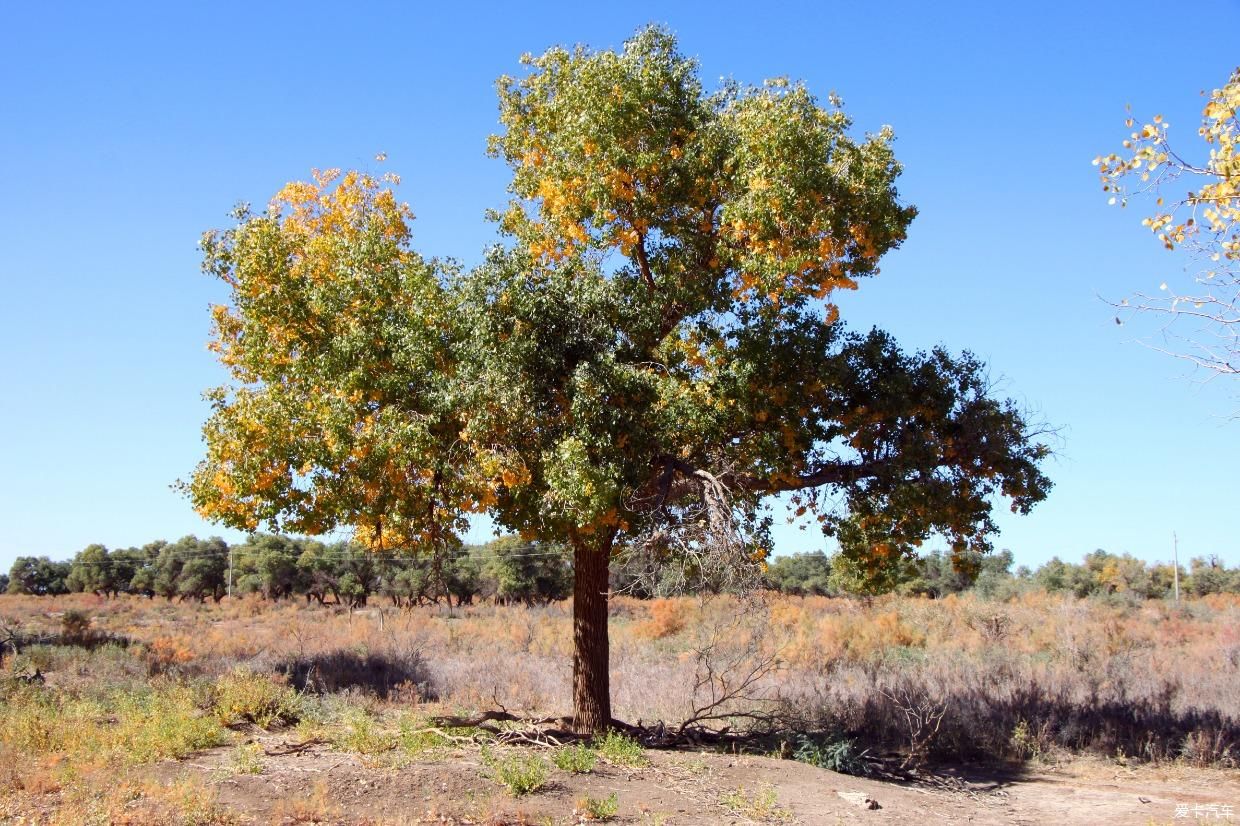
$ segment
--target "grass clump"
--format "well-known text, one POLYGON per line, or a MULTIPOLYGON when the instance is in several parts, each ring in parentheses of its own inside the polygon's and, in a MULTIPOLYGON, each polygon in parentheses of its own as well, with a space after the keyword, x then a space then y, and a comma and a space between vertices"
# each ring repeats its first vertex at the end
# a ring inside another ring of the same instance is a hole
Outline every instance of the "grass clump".
POLYGON ((595 766, 598 758, 598 752, 582 743, 571 746, 565 746, 558 749, 552 754, 552 761, 556 767, 564 771, 575 774, 583 774, 590 773, 595 766))
POLYGON ((546 784, 549 772, 548 764, 540 756, 515 753, 504 756, 498 756, 491 752, 489 748, 483 747, 482 757, 484 764, 488 768, 490 777, 505 786, 510 794, 515 797, 521 797, 537 791, 546 784))
POLYGON ((791 812, 778 804, 778 799, 774 787, 765 784, 759 792, 752 794, 748 793, 742 788, 722 795, 719 800, 719 804, 741 817, 760 822, 791 822, 792 818, 791 812))
POLYGON ((0 743, 18 753, 35 756, 59 755, 71 758, 71 762, 92 761, 103 758, 119 764, 143 764, 166 758, 179 759, 199 750, 221 744, 225 735, 214 719, 203 714, 190 687, 180 684, 158 684, 154 686, 100 698, 82 697, 54 690, 34 687, 6 696, 5 712, 0 718, 0 743))
POLYGON ((641 767, 649 764, 644 750, 638 741, 632 737, 615 730, 611 730, 604 737, 595 740, 594 745, 599 755, 614 765, 630 767, 641 767))
POLYGON ((243 669, 237 669, 217 679, 211 690, 212 711, 222 725, 233 725, 244 722, 250 722, 267 730, 277 724, 296 723, 300 716, 300 698, 296 691, 284 683, 279 676, 254 673, 243 669))
POLYGON ((145 763, 168 758, 180 759, 196 751, 222 744, 226 739, 217 721, 203 714, 197 703, 195 693, 190 686, 174 683, 160 686, 148 694, 128 697, 118 702, 118 722, 113 731, 113 748, 126 762, 145 763))
POLYGON ((263 749, 259 743, 250 743, 237 746, 233 751, 231 762, 234 773, 256 775, 263 773, 263 749))
POLYGON ((0 742, 15 752, 28 755, 69 754, 100 751, 102 733, 96 720, 105 716, 104 705, 89 700, 69 697, 39 686, 24 686, 8 693, 4 698, 4 713, 0 715, 0 742))
POLYGON ((423 721, 403 714, 399 721, 397 737, 398 746, 406 754, 412 757, 423 756, 436 753, 451 746, 452 741, 436 730, 429 730, 423 721))
POLYGON ((606 798, 599 799, 587 796, 578 801, 575 812, 579 818, 589 821, 608 821, 615 817, 618 811, 618 796, 613 792, 606 798))
POLYGON ((388 731, 381 728, 373 717, 361 709, 355 709, 350 711, 343 721, 343 730, 336 733, 332 740, 333 744, 337 749, 364 755, 373 755, 389 751, 396 747, 398 738, 388 731))
POLYGON ((321 824, 341 822, 344 815, 343 809, 334 799, 326 780, 317 780, 308 795, 283 799, 277 802, 270 822, 294 824, 321 824))
POLYGON ((175 821, 188 826, 231 826, 245 822, 230 812, 219 802, 215 791, 191 780, 181 780, 159 792, 159 796, 168 809, 166 813, 175 816, 175 821))

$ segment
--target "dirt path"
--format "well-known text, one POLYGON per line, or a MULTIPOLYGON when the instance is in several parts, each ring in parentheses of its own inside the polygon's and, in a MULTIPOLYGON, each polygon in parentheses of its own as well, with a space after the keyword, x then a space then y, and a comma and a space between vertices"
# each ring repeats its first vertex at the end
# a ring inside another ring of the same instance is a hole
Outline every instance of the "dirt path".
MULTIPOLYGON (((462 750, 399 766, 317 746, 296 754, 264 757, 261 774, 235 774, 228 749, 206 752, 187 762, 161 764, 156 773, 168 781, 196 771, 208 779, 223 807, 255 823, 482 824, 569 824, 583 821, 575 811, 584 797, 604 800, 614 793, 618 803, 615 823, 686 824, 800 823, 805 824, 940 824, 1134 824, 1201 822, 1225 823, 1240 816, 1240 773, 1177 768, 1128 770, 1114 764, 1080 761, 1066 768, 986 777, 977 772, 940 778, 934 783, 906 784, 854 778, 786 760, 705 753, 649 752, 650 766, 632 769, 600 764, 590 775, 571 775, 554 769, 546 786, 534 795, 512 799, 497 782, 484 778, 485 770, 477 751, 462 750), (839 792, 878 802, 875 810, 843 798, 839 792), (1188 808, 1177 819, 1177 804, 1188 808)), ((263 744, 274 751, 275 741, 263 744)))

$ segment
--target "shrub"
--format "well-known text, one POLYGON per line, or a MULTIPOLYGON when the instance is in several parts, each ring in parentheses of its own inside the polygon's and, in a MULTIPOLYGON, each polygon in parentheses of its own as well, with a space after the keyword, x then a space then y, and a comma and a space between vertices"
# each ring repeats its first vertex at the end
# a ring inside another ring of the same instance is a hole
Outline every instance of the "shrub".
POLYGON ((70 609, 65 611, 61 618, 62 637, 67 644, 78 644, 86 642, 92 637, 92 619, 86 612, 74 609, 70 609))
POLYGON ((581 743, 571 746, 566 746, 556 750, 553 754, 552 761, 557 767, 564 771, 576 774, 591 773, 597 761, 598 752, 581 743))
POLYGON ((362 709, 353 709, 346 719, 344 731, 333 738, 333 745, 340 750, 369 755, 388 751, 396 746, 396 738, 378 727, 375 720, 362 709))
POLYGON ((829 740, 819 743, 807 737, 801 736, 792 759, 821 768, 840 773, 860 776, 868 773, 868 765, 863 761, 864 751, 858 754, 854 741, 847 739, 829 740))
POLYGON ((337 649, 298 657, 283 664, 279 669, 289 674, 290 683, 301 691, 329 693, 352 688, 360 688, 386 700, 402 688, 415 687, 417 700, 433 700, 437 698, 426 664, 420 652, 412 648, 398 650, 380 651, 337 649))
POLYGON ((1017 760, 1039 760, 1047 757, 1053 746, 1053 741, 1050 735, 1048 722, 1035 729, 1025 719, 1020 718, 1013 728, 1009 743, 1010 751, 1017 760))
POLYGON ((1184 762, 1197 768, 1214 767, 1234 768, 1240 763, 1234 744, 1229 741, 1223 732, 1197 730, 1186 735, 1179 751, 1179 758, 1184 762))
POLYGON ((634 630, 637 635, 650 639, 661 639, 675 635, 685 628, 686 624, 685 612, 682 604, 676 600, 664 599, 653 599, 649 604, 649 619, 645 622, 638 624, 634 630))
POLYGON ((519 797, 533 793, 544 786, 548 777, 548 765, 542 758, 535 755, 511 754, 504 757, 498 757, 491 753, 489 749, 483 748, 483 761, 490 771, 490 776, 506 787, 511 795, 519 797))
POLYGON ((222 725, 231 725, 241 722, 250 722, 267 729, 278 723, 295 723, 300 717, 300 699, 298 694, 275 675, 258 674, 242 669, 237 669, 217 679, 214 685, 211 695, 212 710, 222 725))
POLYGON ((220 744, 224 736, 215 720, 202 715, 190 687, 169 684, 119 694, 102 701, 68 695, 41 688, 30 688, 12 693, 6 699, 5 714, 0 715, 0 743, 26 755, 62 754, 81 759, 104 757, 124 763, 143 764, 166 758, 181 758, 195 751, 220 744))
POLYGON ((618 798, 614 791, 607 798, 598 799, 587 796, 578 801, 575 811, 579 818, 589 821, 609 821, 618 813, 618 798))
POLYGON ((223 744, 224 736, 217 721, 201 713, 192 687, 169 683, 157 686, 151 693, 126 696, 116 703, 118 721, 111 733, 113 751, 127 762, 146 763, 168 758, 180 759, 196 751, 223 744))
POLYGON ((422 721, 403 715, 399 722, 398 745, 406 753, 413 756, 435 751, 449 746, 453 742, 436 731, 427 730, 421 725, 422 721))
POLYGON ((257 775, 263 772, 263 750, 260 743, 250 743, 237 746, 232 755, 232 766, 235 773, 242 774, 248 774, 257 775))
POLYGON ((40 755, 59 752, 98 751, 100 743, 92 734, 92 718, 103 715, 103 706, 82 700, 69 701, 40 686, 14 686, 4 697, 4 713, 0 715, 0 742, 19 753, 40 755))
POLYGON ((153 676, 176 671, 184 672, 185 668, 196 659, 189 641, 182 637, 166 636, 158 636, 145 645, 144 657, 149 674, 153 676))
POLYGON ((600 755, 609 762, 615 765, 634 767, 648 765, 648 760, 641 745, 633 738, 615 730, 611 730, 602 738, 595 741, 595 747, 600 755))
POLYGON ((167 758, 181 759, 199 750, 214 747, 225 741, 216 721, 199 713, 192 694, 186 687, 178 687, 156 693, 128 708, 120 717, 115 748, 122 758, 132 763, 150 763, 167 758))

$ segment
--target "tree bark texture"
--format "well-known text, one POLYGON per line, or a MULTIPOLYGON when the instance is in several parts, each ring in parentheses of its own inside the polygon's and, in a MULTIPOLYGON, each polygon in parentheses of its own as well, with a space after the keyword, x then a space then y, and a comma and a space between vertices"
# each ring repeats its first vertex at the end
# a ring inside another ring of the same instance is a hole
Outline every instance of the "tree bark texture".
POLYGON ((575 576, 573 602, 574 621, 573 728, 579 734, 594 734, 607 731, 611 721, 608 616, 609 567, 611 540, 591 542, 578 538, 573 543, 575 576))

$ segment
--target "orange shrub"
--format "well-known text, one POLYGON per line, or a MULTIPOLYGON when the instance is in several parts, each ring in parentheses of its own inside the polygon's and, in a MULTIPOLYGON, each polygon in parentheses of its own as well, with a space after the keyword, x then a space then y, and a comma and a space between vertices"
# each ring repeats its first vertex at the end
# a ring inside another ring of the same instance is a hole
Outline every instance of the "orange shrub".
POLYGON ((182 637, 160 636, 147 643, 146 658, 147 662, 153 672, 159 672, 171 666, 185 665, 195 659, 195 653, 192 649, 190 643, 182 637))
POLYGON ((661 598, 652 600, 648 604, 649 618, 645 621, 637 624, 634 629, 635 635, 648 639, 661 639, 674 636, 685 628, 687 622, 684 607, 681 601, 672 599, 661 598))

